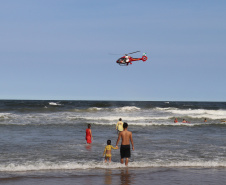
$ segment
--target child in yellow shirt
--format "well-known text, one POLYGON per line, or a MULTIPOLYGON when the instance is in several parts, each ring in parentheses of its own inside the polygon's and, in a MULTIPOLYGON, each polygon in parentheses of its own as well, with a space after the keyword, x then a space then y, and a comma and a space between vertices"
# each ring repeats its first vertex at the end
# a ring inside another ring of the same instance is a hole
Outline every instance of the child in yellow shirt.
POLYGON ((109 162, 111 162, 111 149, 118 149, 118 147, 113 147, 111 144, 111 140, 107 140, 107 146, 106 146, 103 154, 103 158, 105 155, 105 161, 106 163, 108 158, 109 162))

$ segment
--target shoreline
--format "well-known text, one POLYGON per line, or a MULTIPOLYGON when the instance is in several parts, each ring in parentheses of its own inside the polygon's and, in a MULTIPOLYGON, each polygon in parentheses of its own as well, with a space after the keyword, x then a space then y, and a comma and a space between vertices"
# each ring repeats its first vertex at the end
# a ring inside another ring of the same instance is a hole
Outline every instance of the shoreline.
POLYGON ((216 184, 221 185, 225 184, 226 180, 225 174, 226 168, 178 168, 130 168, 128 167, 123 169, 115 169, 75 170, 56 170, 52 171, 48 170, 44 171, 25 173, 22 172, 18 173, 13 173, 11 177, 3 177, 1 172, 0 174, 2 177, 0 178, 1 184, 20 185, 38 185, 42 184, 49 185, 60 184, 58 185, 77 184, 77 183, 84 184, 123 184, 127 185, 154 184, 181 184, 185 185, 196 184, 216 184))

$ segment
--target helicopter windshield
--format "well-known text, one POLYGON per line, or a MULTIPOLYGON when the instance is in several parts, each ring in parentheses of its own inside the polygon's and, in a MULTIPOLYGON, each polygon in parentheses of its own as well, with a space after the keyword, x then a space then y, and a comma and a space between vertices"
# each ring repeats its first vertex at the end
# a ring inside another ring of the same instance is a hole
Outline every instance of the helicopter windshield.
POLYGON ((116 62, 117 63, 120 65, 128 65, 123 58, 119 58, 116 62))

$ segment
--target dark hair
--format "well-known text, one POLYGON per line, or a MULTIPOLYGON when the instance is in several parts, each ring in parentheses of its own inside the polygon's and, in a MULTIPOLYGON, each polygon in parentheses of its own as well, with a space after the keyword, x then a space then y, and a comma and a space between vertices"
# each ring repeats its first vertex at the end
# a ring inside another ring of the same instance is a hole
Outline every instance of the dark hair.
POLYGON ((107 145, 111 145, 111 140, 107 140, 107 145))
POLYGON ((128 125, 125 121, 123 124, 123 127, 124 129, 128 127, 128 125))
POLYGON ((91 124, 88 124, 88 128, 91 128, 91 124))
POLYGON ((122 121, 121 117, 120 119, 119 117, 119 121, 122 121))

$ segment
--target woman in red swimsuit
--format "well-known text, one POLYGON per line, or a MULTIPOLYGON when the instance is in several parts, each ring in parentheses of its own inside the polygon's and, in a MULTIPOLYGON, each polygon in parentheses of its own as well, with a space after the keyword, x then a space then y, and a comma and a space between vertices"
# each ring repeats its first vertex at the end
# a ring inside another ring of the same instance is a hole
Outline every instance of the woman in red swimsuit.
POLYGON ((92 125, 88 124, 88 128, 86 130, 86 140, 88 144, 91 144, 93 139, 91 130, 91 126, 92 125))

